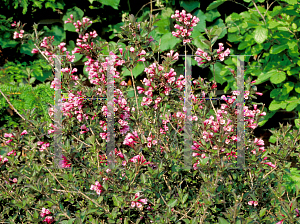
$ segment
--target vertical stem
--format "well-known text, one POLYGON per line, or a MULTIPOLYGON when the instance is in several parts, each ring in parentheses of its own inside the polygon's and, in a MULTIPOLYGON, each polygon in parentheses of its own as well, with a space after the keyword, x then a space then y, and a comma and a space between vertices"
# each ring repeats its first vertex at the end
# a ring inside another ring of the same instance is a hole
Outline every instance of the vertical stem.
POLYGON ((186 118, 185 116, 184 133, 184 159, 185 169, 190 170, 191 168, 191 164, 192 159, 191 155, 192 155, 191 149, 192 141, 192 124, 190 120, 189 120, 191 116, 191 96, 190 98, 191 92, 191 56, 187 56, 186 44, 185 47, 185 96, 184 105, 186 112, 185 111, 186 118))
POLYGON ((114 73, 111 67, 113 67, 113 62, 112 57, 110 54, 107 72, 107 150, 106 154, 107 158, 107 163, 110 169, 113 169, 115 166, 115 142, 114 121, 114 73))
POLYGON ((130 70, 131 74, 132 81, 134 89, 135 97, 137 106, 138 116, 140 116, 139 111, 138 101, 137 96, 135 84, 134 78, 132 72, 132 70, 130 70))
POLYGON ((237 86, 239 93, 237 97, 237 112, 238 110, 237 119, 237 164, 241 170, 245 167, 245 156, 244 141, 245 137, 244 126, 244 110, 243 112, 244 104, 244 56, 238 56, 237 59, 237 86))
POLYGON ((54 155, 55 153, 54 161, 56 168, 60 168, 59 162, 61 158, 62 152, 62 110, 61 105, 62 107, 61 96, 61 59, 60 55, 56 55, 55 58, 55 77, 58 81, 58 85, 55 86, 55 101, 54 116, 54 120, 56 129, 54 135, 54 155))

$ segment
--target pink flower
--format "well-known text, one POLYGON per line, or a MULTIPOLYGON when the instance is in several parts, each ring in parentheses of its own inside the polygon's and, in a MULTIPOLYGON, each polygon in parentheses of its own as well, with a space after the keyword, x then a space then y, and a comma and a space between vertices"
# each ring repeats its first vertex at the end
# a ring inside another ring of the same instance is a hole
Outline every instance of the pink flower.
POLYGON ((264 93, 256 92, 255 94, 262 96, 263 94, 264 93))
POLYGON ((6 144, 8 144, 14 140, 11 139, 7 141, 6 140, 6 144))
POLYGON ((136 61, 143 61, 144 63, 145 59, 144 57, 138 60, 136 61))
POLYGON ((140 54, 137 55, 139 56, 147 54, 146 53, 145 49, 144 51, 143 49, 140 54))
POLYGON ((275 168, 277 166, 271 163, 272 162, 268 162, 266 163, 262 163, 265 164, 273 168, 275 168))
POLYGON ((29 133, 25 130, 21 133, 21 136, 29 133))
POLYGON ((39 52, 38 49, 34 49, 36 48, 32 49, 31 53, 34 53, 32 54, 37 53, 39 52))
POLYGON ((142 156, 138 155, 135 156, 129 160, 130 162, 137 163, 142 165, 146 165, 151 163, 150 162, 146 162, 146 161, 143 155, 142 156))
POLYGON ((130 47, 130 52, 134 52, 135 51, 134 47, 130 47))
POLYGON ((282 224, 285 219, 282 220, 276 223, 277 224, 282 224))
POLYGON ((4 136, 5 137, 11 138, 15 137, 13 134, 9 133, 5 133, 4 136))
POLYGON ((120 53, 122 56, 123 52, 123 49, 121 48, 119 48, 120 53))
POLYGON ((17 183, 17 178, 14 178, 12 181, 15 183, 17 183))

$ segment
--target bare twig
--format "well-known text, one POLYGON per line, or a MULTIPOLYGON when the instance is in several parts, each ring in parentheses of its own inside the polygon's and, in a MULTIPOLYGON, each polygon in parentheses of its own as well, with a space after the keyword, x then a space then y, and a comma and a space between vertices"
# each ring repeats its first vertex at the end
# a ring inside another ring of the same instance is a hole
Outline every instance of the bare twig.
POLYGON ((78 141, 89 147, 93 147, 92 146, 82 141, 75 136, 73 134, 72 137, 73 137, 78 141))

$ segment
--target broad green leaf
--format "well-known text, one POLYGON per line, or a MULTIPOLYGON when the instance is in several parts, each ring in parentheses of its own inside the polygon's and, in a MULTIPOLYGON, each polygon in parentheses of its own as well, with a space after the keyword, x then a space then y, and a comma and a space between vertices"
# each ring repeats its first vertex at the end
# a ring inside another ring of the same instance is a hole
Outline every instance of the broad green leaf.
POLYGON ((193 15, 199 18, 199 21, 196 27, 194 27, 192 34, 193 37, 193 34, 195 31, 204 32, 206 27, 206 17, 204 13, 203 13, 200 9, 196 11, 193 15))
POLYGON ((299 2, 296 0, 282 0, 283 2, 287 2, 288 4, 293 5, 297 4, 299 2))
POLYGON ((260 210, 260 217, 263 217, 264 216, 266 212, 266 208, 264 208, 260 210))
POLYGON ((298 93, 300 93, 300 83, 296 83, 295 86, 295 91, 298 93))
POLYGON ((268 23, 268 28, 271 29, 272 29, 280 25, 280 23, 273 20, 268 23))
MULTIPOLYGON (((133 68, 132 73, 134 77, 135 78, 143 72, 145 68, 143 63, 141 62, 137 63, 137 64, 135 68, 133 68)), ((131 76, 131 74, 129 70, 125 68, 122 70, 124 71, 123 76, 131 76)))
POLYGON ((281 45, 273 45, 270 50, 270 53, 273 54, 277 54, 281 52, 286 49, 287 49, 288 46, 285 44, 281 45))
POLYGON ((196 47, 203 49, 201 50, 208 49, 209 49, 209 45, 203 42, 205 40, 206 40, 204 36, 203 36, 201 32, 196 31, 192 33, 192 38, 194 39, 193 43, 197 46, 196 47))
POLYGON ((266 81, 272 76, 279 73, 278 72, 277 70, 270 70, 272 71, 268 71, 267 73, 262 73, 259 75, 257 80, 256 81, 256 85, 259 84, 260 84, 266 81))
POLYGON ((289 103, 286 108, 286 111, 291 111, 295 109, 298 105, 299 103, 300 105, 300 99, 298 99, 298 98, 294 96, 295 97, 292 97, 286 100, 287 103, 289 103))
POLYGON ((273 74, 270 79, 271 82, 275 84, 277 84, 281 83, 286 79, 286 75, 284 71, 283 73, 282 71, 276 74, 273 74))
POLYGON ((29 43, 22 44, 20 49, 20 53, 24 53, 24 54, 32 56, 33 54, 31 52, 34 47, 35 47, 32 41, 27 42, 29 43))
POLYGON ((161 38, 161 45, 160 47, 161 51, 167 51, 174 48, 176 44, 180 43, 181 41, 180 39, 173 36, 172 33, 166 33, 168 34, 164 34, 161 38))
POLYGON ((225 2, 227 1, 225 0, 218 0, 213 2, 207 7, 206 11, 208 11, 216 8, 225 2))
POLYGON ((98 1, 104 5, 107 5, 112 7, 113 8, 117 10, 120 2, 120 0, 100 0, 98 1))
POLYGON ((166 204, 170 207, 175 207, 177 204, 177 199, 172 199, 166 204))
POLYGON ((290 91, 292 91, 294 87, 294 83, 292 82, 286 82, 284 85, 282 93, 285 95, 290 93, 290 91))
POLYGON ((222 217, 218 217, 219 222, 217 223, 222 224, 230 224, 230 222, 229 222, 223 218, 222 217))
POLYGON ((274 111, 280 109, 280 108, 285 109, 287 104, 288 103, 286 103, 283 101, 278 101, 274 100, 270 103, 269 108, 269 110, 274 111))
POLYGON ((226 27, 222 19, 220 17, 214 24, 207 29, 210 29, 210 27, 214 27, 215 28, 215 32, 213 32, 211 33, 218 36, 218 40, 219 39, 223 38, 226 34, 227 32, 227 28, 224 27, 226 27))
POLYGON ((267 29, 260 26, 258 26, 254 31, 254 37, 255 41, 259 44, 261 44, 266 40, 268 35, 268 31, 267 29))
POLYGON ((187 12, 191 12, 197 8, 200 8, 200 2, 198 1, 180 1, 180 6, 184 8, 187 12))
POLYGON ((274 89, 273 89, 270 94, 271 99, 272 98, 276 98, 279 94, 281 94, 282 89, 278 88, 274 89))
POLYGON ((274 144, 276 141, 277 140, 275 136, 271 135, 273 136, 270 136, 269 141, 270 142, 274 144))
POLYGON ((215 10, 212 10, 208 12, 205 13, 206 19, 208 22, 211 22, 218 17, 222 15, 216 10, 218 9, 213 9, 215 10))
MULTIPOLYGON (((84 14, 84 12, 79 8, 75 6, 75 7, 68 9, 66 13, 63 17, 63 21, 69 20, 67 19, 70 18, 71 13, 72 14, 74 18, 74 21, 81 20, 84 14)), ((72 23, 66 23, 68 24, 64 24, 64 30, 70 31, 75 33, 76 29, 72 23)))
POLYGON ((54 38, 53 45, 57 45, 61 43, 62 41, 66 39, 66 34, 64 30, 60 27, 56 25, 51 26, 51 29, 50 29, 46 26, 44 26, 44 30, 46 31, 45 34, 45 36, 54 36, 54 38))

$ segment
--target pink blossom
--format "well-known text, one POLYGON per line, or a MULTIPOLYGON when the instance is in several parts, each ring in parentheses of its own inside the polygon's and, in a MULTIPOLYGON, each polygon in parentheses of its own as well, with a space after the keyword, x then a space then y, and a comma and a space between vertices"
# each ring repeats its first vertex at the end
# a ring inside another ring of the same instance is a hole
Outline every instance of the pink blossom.
POLYGON ((135 51, 134 47, 130 47, 130 52, 134 52, 135 51))
POLYGON ((7 138, 14 138, 15 136, 11 133, 5 133, 4 136, 5 138, 9 137, 7 138))
POLYGON ((25 130, 21 133, 21 136, 29 133, 25 130))

